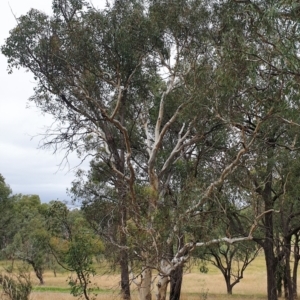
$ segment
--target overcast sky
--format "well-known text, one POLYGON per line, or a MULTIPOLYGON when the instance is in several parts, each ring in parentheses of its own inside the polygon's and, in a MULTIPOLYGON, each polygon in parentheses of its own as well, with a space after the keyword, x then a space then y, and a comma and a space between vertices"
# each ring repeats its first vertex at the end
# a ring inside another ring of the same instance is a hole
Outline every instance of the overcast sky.
MULTIPOLYGON (((62 160, 64 153, 53 154, 50 150, 38 149, 38 145, 41 138, 40 134, 44 132, 46 127, 52 123, 51 117, 42 115, 37 108, 35 108, 31 102, 28 109, 28 98, 33 94, 34 82, 31 75, 23 70, 15 70, 12 75, 8 75, 6 58, 0 53, 0 71, 1 83, 0 106, 0 173, 4 176, 14 193, 31 194, 38 194, 43 202, 47 202, 51 200, 70 200, 66 193, 66 189, 70 187, 71 183, 74 178, 74 168, 78 165, 79 161, 75 155, 69 157, 70 165, 62 169, 59 166, 62 160)), ((0 0, 0 45, 3 45, 5 39, 9 34, 9 30, 16 26, 16 22, 13 15, 19 16, 28 12, 31 8, 35 8, 47 13, 51 13, 52 0, 0 0)), ((106 0, 93 0, 92 4, 96 7, 104 7, 106 0)))

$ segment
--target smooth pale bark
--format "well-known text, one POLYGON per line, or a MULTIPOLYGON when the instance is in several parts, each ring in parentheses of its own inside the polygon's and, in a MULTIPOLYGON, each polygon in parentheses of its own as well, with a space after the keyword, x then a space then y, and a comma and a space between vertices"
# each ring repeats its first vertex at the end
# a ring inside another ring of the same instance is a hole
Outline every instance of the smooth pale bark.
POLYGON ((139 300, 150 300, 152 299, 151 290, 152 272, 153 271, 149 268, 146 268, 142 271, 141 276, 141 282, 138 286, 139 298, 139 300))
MULTIPOLYGON (((155 298, 161 300, 166 299, 166 292, 169 281, 169 277, 172 276, 172 272, 176 272, 183 268, 184 264, 188 261, 190 257, 190 253, 197 247, 201 247, 221 242, 225 242, 230 244, 243 241, 252 240, 252 233, 257 225, 257 221, 266 213, 273 211, 271 210, 263 213, 255 219, 255 223, 250 230, 249 235, 245 237, 235 238, 228 238, 226 237, 218 239, 214 239, 210 241, 206 242, 190 243, 185 244, 176 254, 172 260, 173 261, 167 261, 162 259, 160 268, 164 274, 163 276, 159 276, 159 280, 157 286, 158 290, 155 298)), ((152 269, 148 268, 144 268, 141 274, 141 280, 139 284, 133 278, 133 282, 137 285, 139 294, 139 300, 151 300, 152 298, 151 292, 152 274, 152 269)), ((177 291, 176 296, 181 292, 177 291)))
POLYGON ((294 258, 293 275, 293 291, 294 299, 296 299, 298 298, 297 291, 297 276, 299 261, 300 257, 299 252, 299 233, 297 233, 295 234, 294 249, 294 258))
POLYGON ((158 278, 157 289, 156 300, 166 300, 167 289, 169 281, 169 277, 167 276, 159 275, 158 278))

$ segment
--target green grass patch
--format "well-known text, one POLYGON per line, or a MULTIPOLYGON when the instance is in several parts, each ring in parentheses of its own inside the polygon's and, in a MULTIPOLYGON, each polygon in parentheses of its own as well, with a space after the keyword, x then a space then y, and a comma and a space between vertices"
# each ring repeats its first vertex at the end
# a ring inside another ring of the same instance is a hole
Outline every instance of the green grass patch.
MULTIPOLYGON (((62 287, 44 286, 34 286, 33 289, 33 291, 38 292, 51 292, 66 293, 70 293, 71 289, 69 288, 62 287)), ((95 293, 109 293, 112 291, 107 289, 94 288, 90 290, 95 293)))
POLYGON ((66 293, 70 293, 70 288, 58 287, 42 286, 35 286, 34 288, 33 286, 33 291, 40 292, 55 292, 66 293))

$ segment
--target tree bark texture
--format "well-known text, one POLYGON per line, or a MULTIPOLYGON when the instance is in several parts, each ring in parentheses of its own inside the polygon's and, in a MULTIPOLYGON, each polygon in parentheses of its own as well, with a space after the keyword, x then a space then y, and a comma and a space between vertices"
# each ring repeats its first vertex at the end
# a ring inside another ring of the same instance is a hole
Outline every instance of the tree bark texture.
POLYGON ((141 282, 139 286, 138 287, 139 296, 139 300, 151 300, 152 298, 151 291, 151 287, 152 271, 150 268, 146 268, 142 271, 141 278, 141 282))
POLYGON ((298 298, 297 291, 297 276, 299 261, 300 257, 299 252, 299 233, 297 233, 296 235, 295 233, 295 238, 294 253, 294 257, 293 274, 293 293, 294 299, 296 299, 298 298))
POLYGON ((268 300, 277 300, 276 281, 276 268, 277 264, 275 256, 273 246, 274 248, 273 241, 273 223, 272 212, 267 214, 266 215, 265 219, 266 233, 266 237, 263 248, 264 250, 266 264, 267 274, 267 286, 268 300))
POLYGON ((183 268, 184 267, 180 266, 178 268, 171 272, 170 277, 170 300, 180 300, 181 288, 182 284, 183 272, 183 268))
POLYGON ((167 276, 159 275, 157 285, 157 289, 156 300, 166 300, 167 290, 168 285, 169 281, 169 276, 167 276))
MULTIPOLYGON (((129 278, 128 261, 128 255, 127 250, 123 249, 121 249, 120 252, 120 259, 121 279, 121 296, 123 300, 129 300, 131 299, 130 286, 129 278)), ((122 245, 126 245, 127 239, 126 235, 122 232, 121 235, 121 243, 122 245)))
MULTIPOLYGON (((266 213, 264 218, 265 238, 263 246, 265 257, 267 272, 267 288, 268 300, 277 300, 276 278, 277 260, 274 253, 274 233, 273 216, 273 212, 271 211, 266 213)), ((267 155, 266 176, 264 189, 260 192, 264 202, 265 211, 268 211, 274 209, 274 202, 272 196, 273 173, 274 163, 273 161, 274 157, 274 150, 275 144, 270 142, 267 147, 267 155)), ((271 138, 268 140, 273 141, 273 139, 271 138)))
MULTIPOLYGON (((130 285, 128 264, 129 266, 128 259, 128 254, 127 249, 120 249, 119 257, 120 261, 121 277, 121 296, 123 300, 130 300, 131 298, 130 285)), ((120 228, 123 226, 122 221, 127 219, 127 209, 125 203, 121 203, 121 207, 122 215, 120 219, 120 228)), ((120 244, 123 246, 127 246, 127 237, 122 228, 120 231, 120 244)), ((122 199, 123 201, 124 202, 126 200, 122 199)), ((126 197, 121 197, 124 198, 126 197)))

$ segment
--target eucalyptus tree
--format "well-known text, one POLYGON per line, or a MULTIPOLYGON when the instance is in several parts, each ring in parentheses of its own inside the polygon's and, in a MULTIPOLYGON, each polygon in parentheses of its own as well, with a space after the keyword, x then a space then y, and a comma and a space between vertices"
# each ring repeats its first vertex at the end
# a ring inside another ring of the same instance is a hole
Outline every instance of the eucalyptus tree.
POLYGON ((203 256, 201 255, 202 259, 209 262, 214 266, 219 269, 223 276, 226 284, 227 294, 232 294, 234 286, 240 282, 244 277, 244 273, 249 264, 254 260, 258 253, 258 249, 255 249, 255 244, 252 242, 246 242, 233 245, 227 244, 213 246, 208 248, 205 252, 203 256))
POLYGON ((14 215, 12 210, 13 204, 12 191, 8 184, 5 182, 5 178, 0 174, 0 251, 4 248, 10 243, 12 236, 9 231, 10 225, 14 215))
POLYGON ((93 295, 94 292, 91 286, 91 276, 95 275, 95 268, 94 263, 95 255, 99 255, 103 250, 103 244, 90 228, 86 220, 82 215, 80 211, 70 211, 65 204, 58 201, 53 201, 50 205, 47 211, 47 229, 50 234, 49 245, 51 252, 60 266, 71 273, 68 279, 68 283, 71 288, 71 295, 78 297, 82 297, 87 300, 96 298, 93 295))
MULTIPOLYGON (((278 282, 280 285, 280 279, 284 281, 285 297, 289 299, 294 299, 297 295, 297 277, 298 261, 299 261, 297 248, 299 247, 298 235, 300 230, 299 221, 300 210, 299 203, 299 192, 298 179, 299 166, 298 162, 299 158, 297 153, 288 153, 282 160, 282 164, 276 163, 276 179, 280 184, 284 186, 284 191, 282 195, 275 205, 280 212, 275 220, 274 226, 276 235, 276 250, 278 258, 278 269, 279 275, 278 282), (293 251, 294 254, 292 258, 293 251)), ((277 290, 279 294, 282 290, 277 290)))
MULTIPOLYGON (((214 266, 219 269, 223 276, 226 284, 227 294, 232 294, 234 286, 237 284, 244 278, 246 269, 249 265, 257 256, 261 248, 256 244, 252 241, 245 241, 247 242, 233 244, 217 243, 210 246, 204 248, 197 252, 193 254, 200 258, 201 260, 209 262, 214 266)), ((229 232, 230 228, 227 224, 223 224, 228 228, 226 230, 228 235, 231 234, 234 236, 234 232, 229 232)), ((221 224, 215 226, 218 228, 221 224)))
MULTIPOLYGON (((272 293, 276 296, 276 288, 284 277, 286 284, 286 294, 289 299, 294 298, 295 290, 293 293, 293 282, 295 275, 295 270, 291 270, 291 250, 293 246, 293 237, 298 235, 299 229, 299 222, 298 185, 297 181, 298 159, 299 155, 296 148, 292 150, 288 148, 295 136, 296 132, 287 127, 282 126, 281 130, 282 136, 278 137, 272 147, 273 153, 271 158, 267 159, 266 156, 270 150, 265 145, 265 140, 261 143, 257 140, 255 153, 250 154, 251 158, 238 167, 235 173, 229 178, 229 184, 239 188, 233 192, 236 198, 246 200, 243 205, 247 210, 247 214, 237 210, 231 211, 234 215, 226 214, 230 219, 229 225, 236 232, 243 234, 249 225, 245 227, 245 224, 250 224, 253 219, 253 215, 260 215, 266 212, 266 207, 270 210, 277 211, 272 217, 272 222, 268 223, 265 221, 261 223, 253 238, 264 250, 266 258, 268 277, 269 282, 268 286, 272 288, 272 293), (268 199, 265 194, 267 186, 270 190, 269 193, 270 201, 266 203, 268 199), (268 250, 273 254, 266 254, 268 250), (266 179, 270 176, 269 181, 266 179)), ((295 245, 296 253, 298 247, 295 245)), ((297 269, 297 262, 295 266, 297 269)))
MULTIPOLYGON (((299 116, 297 112, 299 105, 297 70, 299 65, 298 54, 298 29, 299 25, 295 16, 295 7, 291 2, 265 1, 254 2, 250 1, 238 1, 233 1, 224 6, 225 12, 221 10, 224 21, 235 12, 235 18, 232 22, 237 22, 241 27, 229 27, 225 21, 223 29, 226 33, 227 39, 222 41, 223 46, 226 42, 233 43, 226 48, 232 50, 228 53, 232 66, 239 62, 253 60, 248 66, 256 70, 253 77, 248 75, 248 83, 254 84, 251 90, 246 84, 242 100, 246 97, 253 100, 251 106, 245 106, 245 101, 241 102, 236 101, 235 105, 245 110, 244 119, 244 132, 249 135, 256 126, 256 120, 265 110, 273 111, 273 116, 260 127, 255 143, 249 153, 248 159, 243 162, 246 171, 243 176, 240 172, 238 180, 245 178, 244 185, 247 180, 252 181, 252 186, 249 190, 255 191, 253 199, 257 200, 254 211, 258 215, 265 211, 264 222, 262 226, 264 233, 259 232, 256 241, 260 242, 265 252, 267 270, 268 292, 269 299, 276 299, 276 266, 280 257, 275 255, 274 215, 273 210, 286 192, 284 183, 289 180, 287 174, 283 172, 279 175, 277 170, 282 168, 287 155, 289 161, 296 160, 299 143, 297 137, 297 129, 299 122, 299 116), (238 52, 240 60, 236 60, 238 52)), ((244 72, 245 66, 239 65, 239 71, 244 72)))
POLYGON ((49 254, 48 247, 49 236, 47 233, 45 226, 45 217, 43 213, 47 206, 47 204, 41 204, 39 196, 35 195, 19 195, 14 195, 15 201, 12 211, 15 217, 9 227, 13 228, 13 239, 4 250, 5 253, 15 257, 30 265, 33 269, 41 285, 44 284, 44 279, 43 274, 46 267, 46 257, 48 252, 49 254))
MULTIPOLYGON (((205 242, 181 242, 178 248, 170 250, 181 237, 184 226, 201 220, 201 211, 239 165, 257 157, 264 157, 268 163, 266 174, 270 177, 272 172, 276 134, 281 126, 291 127, 297 123, 297 118, 291 120, 291 110, 297 105, 291 100, 298 93, 290 84, 296 77, 289 63, 296 59, 296 43, 294 53, 287 53, 287 45, 282 43, 282 24, 288 29, 285 41, 291 43, 289 38, 296 34, 284 21, 291 20, 271 1, 229 1, 222 3, 218 1, 115 1, 104 10, 99 11, 80 0, 54 0, 52 17, 33 9, 19 19, 2 49, 2 53, 8 57, 9 71, 16 67, 23 67, 32 72, 36 81, 35 91, 31 99, 43 112, 51 114, 57 120, 47 134, 44 145, 76 152, 83 157, 94 154, 100 172, 105 169, 100 188, 114 188, 114 205, 111 201, 105 203, 117 210, 112 219, 119 238, 110 240, 119 250, 121 266, 121 283, 123 299, 130 299, 128 263, 129 258, 141 268, 141 281, 134 280, 138 286, 141 300, 151 298, 150 286, 152 269, 159 270, 157 299, 165 299, 168 280, 172 273, 184 265, 195 247, 219 242, 219 239, 205 242), (187 177, 182 186, 176 187, 177 169, 189 170, 184 165, 192 164, 199 180, 196 185, 187 177), (254 151, 258 142, 266 148, 263 155, 254 151), (205 182, 200 181, 200 173, 206 173, 205 182), (189 192, 181 193, 184 187, 189 192), (103 178, 107 179, 106 187, 103 178)), ((266 230, 266 257, 273 254, 272 191, 267 179, 263 195, 266 206, 261 215, 253 215, 254 222, 265 214, 266 230)), ((250 224, 241 237, 224 238, 220 240, 231 242, 251 239, 255 225, 250 224)), ((272 270, 269 265, 268 299, 274 300, 272 270)))

